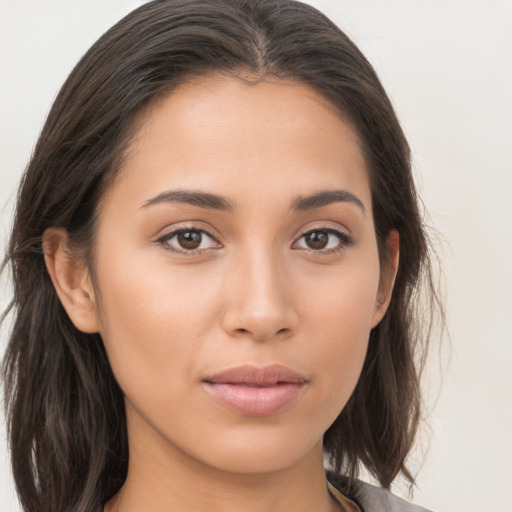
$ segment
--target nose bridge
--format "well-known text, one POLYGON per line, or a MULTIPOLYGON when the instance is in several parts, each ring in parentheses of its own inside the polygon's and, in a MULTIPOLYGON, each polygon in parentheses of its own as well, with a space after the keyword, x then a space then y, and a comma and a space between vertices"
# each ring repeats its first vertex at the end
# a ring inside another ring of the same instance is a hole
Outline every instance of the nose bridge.
POLYGON ((291 300, 284 262, 282 256, 269 244, 249 247, 238 256, 229 280, 230 292, 225 320, 225 328, 233 334, 245 333, 250 334, 255 338, 261 340, 267 339, 279 334, 291 333, 295 327, 296 317, 291 300))

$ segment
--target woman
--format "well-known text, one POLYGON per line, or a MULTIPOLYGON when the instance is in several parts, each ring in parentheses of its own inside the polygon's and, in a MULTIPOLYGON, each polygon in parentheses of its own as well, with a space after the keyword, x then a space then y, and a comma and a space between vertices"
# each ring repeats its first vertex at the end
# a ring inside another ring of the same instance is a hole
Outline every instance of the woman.
POLYGON ((384 491, 354 479, 363 464, 386 490, 400 473, 413 482, 405 461, 413 443, 420 416, 418 345, 428 338, 414 307, 421 282, 432 292, 427 245, 410 170, 408 146, 389 101, 371 66, 348 38, 313 7, 289 0, 161 0, 149 3, 128 15, 97 41, 69 76, 52 108, 22 182, 7 260, 14 273, 14 325, 4 362, 7 414, 14 477, 23 508, 30 511, 243 510, 348 511, 419 510, 384 491), (324 456, 333 471, 325 475, 324 456))

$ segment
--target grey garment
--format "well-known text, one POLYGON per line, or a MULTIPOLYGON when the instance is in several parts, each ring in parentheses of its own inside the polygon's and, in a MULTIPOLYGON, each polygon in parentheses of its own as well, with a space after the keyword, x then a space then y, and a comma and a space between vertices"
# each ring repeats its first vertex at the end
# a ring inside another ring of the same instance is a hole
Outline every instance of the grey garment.
POLYGON ((362 512, 431 512, 422 507, 410 503, 394 495, 388 490, 380 488, 356 479, 349 481, 348 478, 328 472, 328 478, 332 485, 348 498, 357 504, 362 512))
POLYGON ((365 512, 429 512, 427 509, 410 503, 394 495, 389 491, 369 484, 367 483, 358 481, 357 484, 359 488, 360 502, 365 512))

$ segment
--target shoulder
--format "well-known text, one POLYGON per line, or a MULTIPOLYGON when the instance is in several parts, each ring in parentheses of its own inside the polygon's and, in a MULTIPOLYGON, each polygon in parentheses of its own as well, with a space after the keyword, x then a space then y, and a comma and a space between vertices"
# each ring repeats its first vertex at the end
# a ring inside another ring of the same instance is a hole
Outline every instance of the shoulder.
POLYGON ((350 480, 346 477, 329 472, 327 476, 330 483, 343 494, 357 504, 360 508, 362 512, 431 512, 422 507, 410 503, 392 494, 389 490, 378 487, 356 479, 350 480))

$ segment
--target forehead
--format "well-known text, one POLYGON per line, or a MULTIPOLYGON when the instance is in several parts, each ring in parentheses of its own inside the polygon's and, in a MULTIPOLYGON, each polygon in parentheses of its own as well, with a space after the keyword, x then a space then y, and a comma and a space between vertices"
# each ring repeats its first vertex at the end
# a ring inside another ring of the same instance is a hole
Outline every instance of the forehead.
POLYGON ((157 101, 139 119, 136 134, 127 153, 120 176, 128 195, 130 191, 153 196, 161 187, 206 188, 212 192, 225 195, 227 190, 243 193, 267 183, 275 188, 284 185, 283 189, 291 194, 300 195, 303 191, 299 188, 356 188, 370 207, 369 186, 365 162, 356 133, 334 105, 308 86, 294 82, 269 79, 253 84, 235 77, 216 75, 183 84, 166 97, 157 101))

